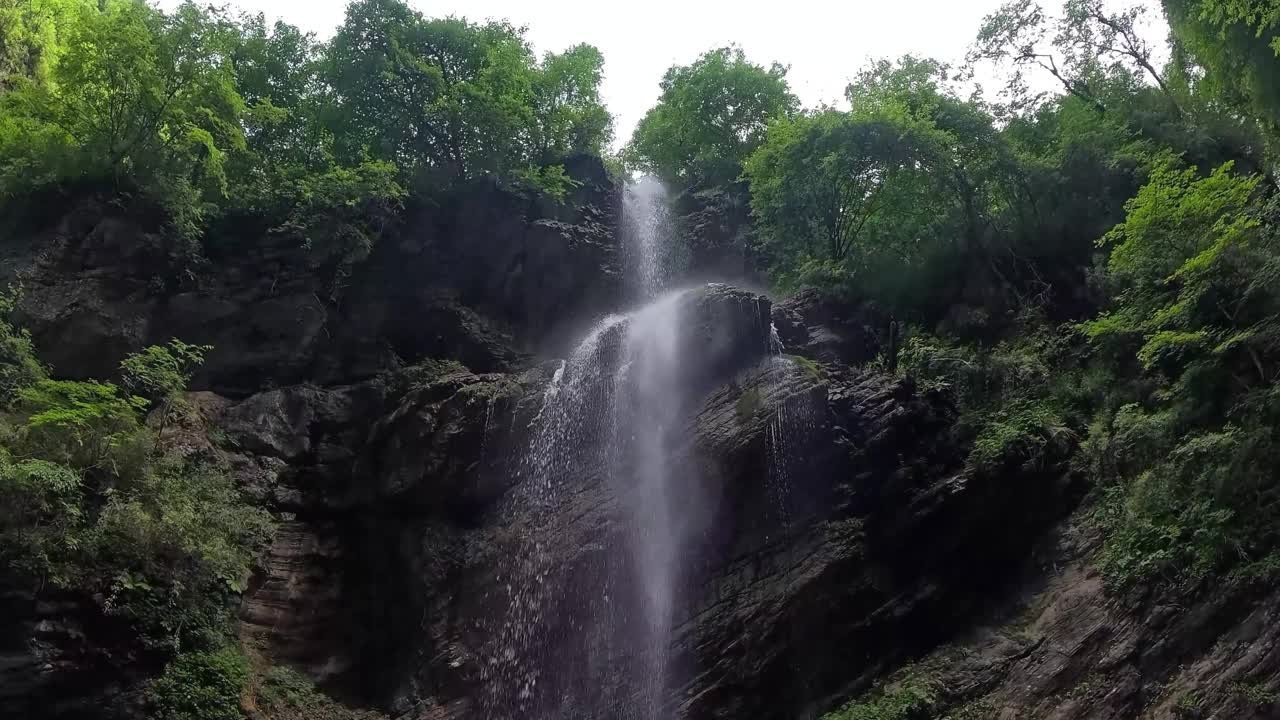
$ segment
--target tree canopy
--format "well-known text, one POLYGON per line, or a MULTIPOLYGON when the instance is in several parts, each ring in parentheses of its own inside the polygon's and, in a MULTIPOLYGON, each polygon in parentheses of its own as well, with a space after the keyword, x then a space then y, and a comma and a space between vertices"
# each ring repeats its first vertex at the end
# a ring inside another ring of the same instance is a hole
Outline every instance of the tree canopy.
POLYGON ((599 98, 604 58, 586 44, 536 59, 520 29, 499 21, 477 24, 461 18, 426 18, 400 0, 357 0, 330 43, 319 43, 293 26, 187 2, 165 13, 140 0, 25 0, 0 4, 0 182, 0 199, 12 200, 41 187, 105 186, 161 205, 180 234, 194 244, 215 217, 229 213, 266 215, 316 248, 338 246, 342 255, 368 243, 371 223, 339 220, 338 240, 314 237, 328 223, 303 224, 298 218, 316 218, 317 200, 328 209, 352 207, 383 213, 409 191, 429 196, 486 174, 537 191, 559 194, 566 185, 558 163, 573 153, 603 154, 611 137, 612 120, 599 98))
POLYGON ((662 93, 657 103, 640 121, 627 148, 627 158, 640 169, 677 185, 714 184, 736 181, 746 157, 763 142, 769 121, 792 116, 798 108, 798 102, 786 83, 786 67, 776 63, 767 68, 750 62, 740 47, 725 47, 706 52, 690 65, 670 67, 661 82, 662 93))

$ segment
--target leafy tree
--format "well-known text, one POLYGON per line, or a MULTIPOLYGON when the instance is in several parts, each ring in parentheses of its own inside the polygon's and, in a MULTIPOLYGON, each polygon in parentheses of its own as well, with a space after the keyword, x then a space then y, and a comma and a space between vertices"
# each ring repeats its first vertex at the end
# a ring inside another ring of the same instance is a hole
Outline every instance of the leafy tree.
POLYGON ((996 220, 1018 190, 1020 171, 1012 151, 996 131, 991 117, 980 104, 961 100, 946 86, 947 67, 933 61, 907 57, 895 63, 880 62, 860 73, 847 91, 852 108, 848 113, 831 110, 773 123, 765 144, 748 160, 745 175, 750 181, 752 207, 763 248, 783 285, 818 283, 834 291, 878 299, 895 312, 911 312, 955 300, 945 288, 954 285, 955 260, 962 254, 975 260, 975 272, 992 272, 1006 239, 996 220))
POLYGON ((1181 48, 1187 50, 1205 71, 1198 83, 1206 94, 1220 98, 1232 106, 1246 110, 1255 120, 1263 125, 1273 140, 1280 129, 1280 4, 1274 0, 1163 0, 1164 10, 1181 48))
POLYGON ((131 621, 146 646, 175 649, 192 644, 204 647, 226 633, 232 597, 244 590, 253 559, 270 538, 271 522, 267 511, 247 505, 223 468, 202 460, 169 453, 156 456, 142 472, 122 478, 85 541, 91 554, 89 583, 104 595, 107 611, 131 621))
POLYGON ((83 484, 80 476, 69 467, 43 460, 13 460, 6 451, 0 450, 0 557, 9 571, 62 585, 70 581, 70 563, 75 556, 81 536, 78 531, 83 519, 83 484))
POLYGON ((1108 268, 1121 288, 1110 311, 1083 326, 1096 347, 1119 367, 1129 358, 1155 389, 1104 415, 1091 439, 1093 454, 1116 481, 1101 516, 1110 534, 1103 562, 1109 580, 1118 586, 1153 581, 1197 582, 1235 566, 1245 576, 1272 573, 1280 537, 1274 531, 1278 499, 1275 484, 1266 471, 1280 456, 1276 427, 1280 414, 1270 387, 1280 367, 1280 327, 1275 322, 1280 300, 1275 290, 1280 249, 1273 224, 1274 200, 1260 208, 1256 205, 1260 177, 1234 174, 1229 163, 1205 176, 1167 155, 1160 159, 1147 185, 1127 204, 1127 218, 1103 239, 1112 248, 1108 268), (1144 445, 1141 462, 1120 460, 1126 448, 1144 445))
POLYGON ((239 27, 240 35, 232 60, 236 70, 237 90, 245 100, 246 149, 228 160, 231 195, 226 206, 225 233, 240 236, 247 225, 260 227, 260 231, 293 237, 322 263, 344 267, 364 258, 391 222, 405 195, 395 163, 358 157, 349 164, 337 160, 338 144, 333 128, 333 100, 323 78, 325 59, 322 47, 309 35, 281 21, 269 28, 261 15, 243 18, 239 27))
MULTIPOLYGON (((1259 321, 1265 322, 1267 308, 1250 308, 1251 302, 1267 299, 1266 282, 1271 278, 1267 257, 1256 257, 1257 249, 1250 240, 1258 221, 1247 211, 1260 178, 1235 176, 1228 163, 1205 178, 1197 178, 1196 168, 1179 168, 1176 160, 1166 156, 1160 160, 1148 183, 1126 206, 1127 218, 1102 239, 1113 246, 1108 263, 1109 270, 1124 288, 1117 299, 1117 309, 1086 325, 1095 340, 1120 342, 1129 337, 1141 340, 1138 357, 1146 368, 1178 365, 1180 360, 1229 338, 1234 352, 1248 356, 1258 339, 1259 321), (1249 268, 1250 259, 1262 263, 1249 268), (1250 277, 1256 272, 1268 273, 1260 277, 1250 277)), ((1255 382, 1266 382, 1267 376, 1257 362, 1252 363, 1260 375, 1255 382)))
POLYGON ((226 18, 185 2, 170 16, 134 0, 113 0, 96 7, 81 6, 69 26, 66 44, 51 72, 51 83, 24 82, 0 98, 4 120, 0 122, 0 196, 13 197, 39 185, 86 180, 139 188, 167 209, 180 236, 194 240, 210 202, 226 193, 224 165, 226 154, 244 145, 239 117, 244 106, 234 87, 230 65, 223 59, 229 54, 234 35, 226 18))
POLYGON ((60 29, 64 30, 67 18, 86 4, 88 0, 0 0, 0 93, 24 81, 47 82, 50 67, 61 48, 60 29))
POLYGON ((35 355, 34 347, 29 333, 15 325, 9 320, 18 296, 16 290, 8 293, 0 293, 0 410, 8 409, 17 399, 17 394, 20 389, 32 385, 45 378, 45 371, 35 355))
POLYGON ((592 45, 579 44, 562 53, 548 53, 544 58, 534 84, 533 101, 538 135, 533 144, 533 157, 541 163, 552 164, 573 153, 600 154, 613 138, 612 119, 602 102, 598 89, 603 78, 604 56, 592 45))
POLYGON ((1049 74, 1070 94, 1105 112, 1107 106, 1106 97, 1099 86, 1118 73, 1131 77, 1146 76, 1157 84, 1171 101, 1173 97, 1163 72, 1156 68, 1153 49, 1142 35, 1140 28, 1146 7, 1132 6, 1120 12, 1111 12, 1101 0, 1065 0, 1061 17, 1050 17, 1036 0, 1010 0, 994 13, 986 17, 968 57, 970 64, 982 61, 1011 65, 1013 72, 1007 90, 1015 110, 1033 107, 1043 99, 1044 93, 1031 93, 1025 73, 1030 67, 1049 74))
POLYGON ((871 120, 831 111, 777 123, 771 128, 768 142, 749 160, 746 172, 751 181, 753 209, 772 238, 798 239, 805 253, 842 263, 856 247, 867 253, 882 250, 905 254, 914 234, 905 221, 913 206, 927 213, 926 208, 915 203, 924 202, 929 190, 925 174, 916 175, 916 163, 924 159, 908 128, 887 119, 871 120), (886 216, 894 218, 894 227, 872 222, 886 216))
POLYGON ((599 100, 602 59, 596 49, 581 45, 537 63, 520 30, 501 22, 474 24, 460 18, 426 19, 399 0, 358 0, 349 6, 346 17, 326 52, 327 80, 333 89, 339 159, 353 163, 367 157, 396 164, 415 188, 440 187, 482 175, 543 177, 542 167, 556 163, 559 153, 582 150, 600 153, 608 137, 609 119, 599 100))
POLYGON ((18 446, 30 454, 70 466, 78 471, 101 470, 117 473, 133 471, 140 463, 140 456, 146 453, 146 439, 139 416, 146 405, 146 399, 122 394, 114 384, 91 381, 79 382, 46 379, 19 390, 19 409, 26 421, 18 430, 18 446))
POLYGON ((767 68, 749 62, 741 48, 727 47, 706 52, 690 65, 670 67, 661 83, 662 93, 657 104, 641 119, 626 151, 628 160, 644 171, 652 173, 671 183, 683 186, 722 184, 736 180, 747 157, 764 142, 767 128, 771 121, 790 117, 796 112, 798 102, 786 83, 786 68, 776 63, 767 68))
MULTIPOLYGON (((271 534, 270 514, 245 502, 231 478, 215 460, 167 446, 167 439, 142 422, 149 400, 126 394, 111 383, 52 380, 40 376, 18 390, 13 414, 0 416, 0 539, 4 540, 0 556, 9 571, 6 578, 83 593, 99 604, 101 610, 124 620, 141 647, 164 653, 184 647, 208 647, 227 633, 232 597, 241 591, 254 558, 271 534)), ((175 340, 164 347, 150 347, 122 362, 126 384, 158 402, 173 405, 206 349, 175 340)))
POLYGON ((364 259, 385 227, 392 222, 404 193, 397 181, 395 166, 384 162, 366 162, 354 168, 334 167, 325 172, 301 177, 290 190, 290 211, 281 224, 274 228, 274 232, 291 234, 301 239, 302 244, 323 258, 340 260, 348 263, 364 259))
POLYGON ((247 144, 258 170, 269 170, 277 166, 299 164, 307 166, 323 165, 331 161, 324 152, 331 148, 331 141, 323 129, 320 116, 326 99, 320 76, 321 48, 310 34, 303 33, 296 27, 280 21, 268 28, 264 17, 260 14, 243 18, 239 25, 239 35, 231 59, 235 72, 236 89, 246 106, 245 121, 248 127, 247 144))

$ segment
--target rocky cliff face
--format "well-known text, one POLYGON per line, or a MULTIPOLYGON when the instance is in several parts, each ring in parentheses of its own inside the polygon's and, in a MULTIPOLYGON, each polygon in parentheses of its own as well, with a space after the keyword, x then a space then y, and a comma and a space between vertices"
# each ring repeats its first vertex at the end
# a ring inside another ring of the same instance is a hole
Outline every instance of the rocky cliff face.
MULTIPOLYGON (((160 244, 144 228, 87 201, 13 249, 28 265, 23 313, 56 372, 70 377, 110 374, 123 352, 172 337, 216 346, 192 396, 206 426, 191 439, 223 457, 247 490, 279 516, 280 530, 243 600, 240 637, 256 659, 299 667, 344 700, 405 718, 498 718, 509 714, 528 669, 506 661, 511 642, 538 646, 554 658, 583 659, 580 676, 546 675, 525 709, 571 719, 582 709, 556 698, 605 697, 627 708, 629 689, 616 682, 629 650, 615 646, 595 658, 577 630, 586 619, 613 608, 600 592, 613 582, 600 558, 623 528, 617 497, 598 467, 587 461, 556 472, 554 496, 530 490, 529 449, 554 378, 568 339, 618 298, 617 196, 597 167, 576 169, 586 184, 569 208, 532 208, 495 188, 478 188, 447 210, 421 211, 335 289, 297 250, 254 241, 240 256, 220 258, 199 280, 153 281, 160 244)), ((773 307, 767 297, 713 286, 690 295, 691 385, 698 388, 674 462, 695 468, 711 513, 688 552, 670 659, 667 714, 685 718, 814 718, 883 679, 927 671, 946 707, 973 709, 968 718, 1178 717, 1190 692, 1219 698, 1254 682, 1254 696, 1207 709, 1203 717, 1272 717, 1259 705, 1280 677, 1270 596, 1214 598, 1187 609, 1152 599, 1126 603, 1105 596, 1090 563, 1091 541, 1071 515, 1088 486, 1055 455, 1042 465, 972 469, 950 404, 900 378, 852 367, 874 355, 879 319, 859 309, 831 307, 805 295, 773 307), (769 319, 794 357, 769 352, 769 319)), ((86 671, 87 644, 66 607, 15 605, 0 654, 0 709, 30 717, 100 717, 101 697, 127 697, 128 675, 86 671)))

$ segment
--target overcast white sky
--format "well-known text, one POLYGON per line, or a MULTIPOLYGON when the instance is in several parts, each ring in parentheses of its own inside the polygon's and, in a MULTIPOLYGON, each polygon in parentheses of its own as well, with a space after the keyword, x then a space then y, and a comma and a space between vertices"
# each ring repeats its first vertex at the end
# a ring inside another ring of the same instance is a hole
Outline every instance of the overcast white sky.
MULTIPOLYGON (((528 28, 527 36, 537 52, 558 51, 583 41, 601 48, 606 60, 603 91, 607 105, 615 115, 619 145, 628 140, 635 125, 657 98, 659 78, 672 63, 686 64, 708 49, 732 43, 740 44, 752 60, 764 64, 776 60, 790 66, 789 81, 805 105, 839 101, 849 78, 871 58, 897 57, 909 52, 959 64, 985 15, 997 8, 1003 0, 738 0, 649 0, 645 2, 613 2, 597 0, 409 0, 410 4, 430 16, 459 15, 474 20, 505 19, 528 28)), ((278 17, 327 39, 342 20, 347 0, 229 0, 233 6, 278 17)), ((1045 0, 1046 7, 1056 9, 1056 0, 1045 0)), ((174 6, 178 0, 163 0, 162 6, 174 6)))

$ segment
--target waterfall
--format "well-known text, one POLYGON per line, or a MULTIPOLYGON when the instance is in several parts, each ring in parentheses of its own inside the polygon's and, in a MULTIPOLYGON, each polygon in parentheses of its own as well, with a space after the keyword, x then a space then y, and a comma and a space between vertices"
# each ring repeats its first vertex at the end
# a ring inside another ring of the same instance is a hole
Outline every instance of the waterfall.
POLYGON ((542 367, 542 392, 529 398, 528 442, 517 467, 521 478, 505 501, 498 573, 486 585, 486 602, 492 597, 500 626, 478 629, 483 647, 481 716, 491 720, 669 720, 677 715, 673 691, 689 680, 671 654, 678 617, 695 599, 682 594, 698 580, 691 561, 704 556, 713 507, 723 499, 690 452, 689 425, 711 382, 724 381, 723 372, 752 367, 752 391, 767 404, 761 431, 768 474, 764 480, 766 538, 790 533, 792 469, 805 466, 812 449, 805 440, 822 415, 814 413, 803 374, 815 371, 784 355, 781 339, 756 295, 720 285, 670 290, 682 256, 674 238, 664 188, 648 179, 625 188, 620 229, 627 287, 638 308, 597 321, 565 360, 542 367))
POLYGON ((675 342, 680 296, 678 292, 664 296, 632 315, 628 328, 624 359, 615 376, 615 448, 612 478, 628 520, 628 548, 634 568, 634 587, 640 594, 643 621, 638 627, 643 636, 637 639, 641 665, 639 718, 659 718, 666 679, 667 658, 681 551, 690 521, 683 495, 673 486, 672 435, 683 409, 679 375, 681 359, 675 342))
POLYGON ((598 472, 609 497, 610 517, 600 519, 601 534, 584 550, 594 559, 565 587, 552 587, 555 558, 547 546, 565 541, 554 528, 523 524, 524 543, 496 583, 505 595, 506 613, 483 672, 490 689, 482 704, 488 718, 618 718, 660 720, 670 680, 668 654, 682 570, 682 550, 700 520, 696 484, 671 462, 686 407, 678 333, 685 290, 666 291, 675 257, 665 189, 654 180, 629 185, 624 192, 621 234, 630 294, 646 304, 631 313, 606 317, 595 325, 564 362, 556 366, 531 425, 531 440, 520 469, 524 477, 514 504, 526 515, 551 504, 569 502, 584 489, 567 485, 571 479, 598 472))
POLYGON ((654 178, 646 177, 626 186, 623 193, 622 224, 621 230, 629 290, 634 297, 642 301, 655 299, 666 288, 682 262, 682 248, 674 242, 674 230, 666 188, 654 178))

